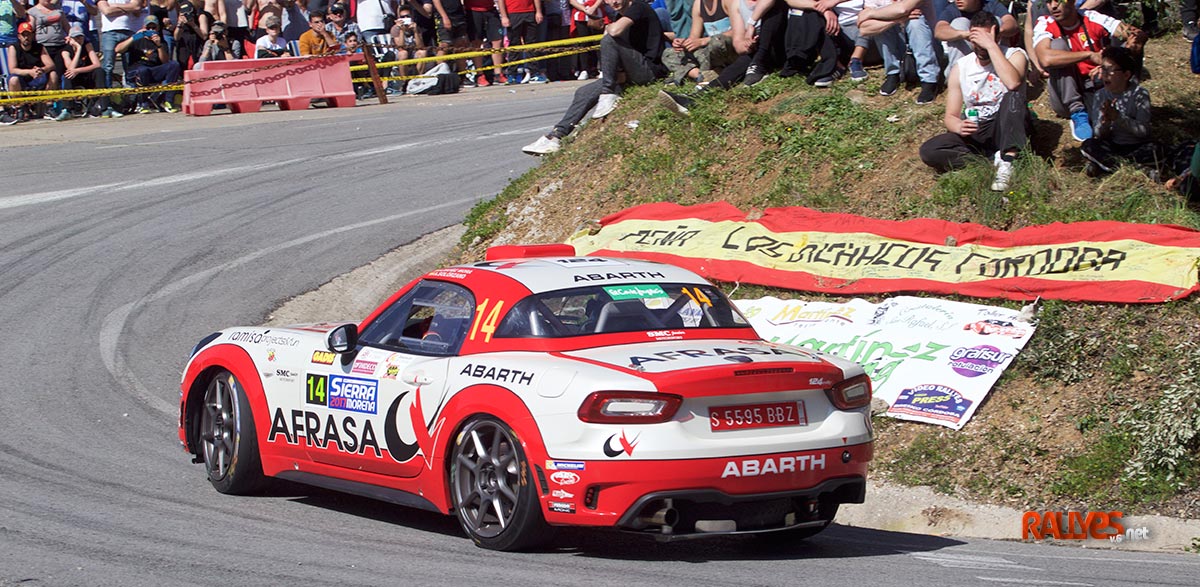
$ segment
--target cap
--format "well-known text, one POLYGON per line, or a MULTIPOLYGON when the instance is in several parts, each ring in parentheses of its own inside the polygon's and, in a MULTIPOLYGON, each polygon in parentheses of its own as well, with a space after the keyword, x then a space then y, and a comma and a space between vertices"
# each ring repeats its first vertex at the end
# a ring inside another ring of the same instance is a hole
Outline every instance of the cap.
POLYGON ((26 21, 27 22, 21 22, 18 27, 18 34, 29 32, 33 32, 34 29, 30 23, 26 21))
POLYGON ((178 12, 181 14, 193 14, 195 10, 195 6, 190 2, 184 0, 179 2, 177 6, 178 12))
POLYGON ((83 37, 84 33, 81 25, 77 23, 71 25, 69 32, 69 37, 73 38, 76 37, 83 37))
POLYGON ((158 17, 153 15, 145 16, 144 22, 144 26, 148 26, 152 24, 156 26, 160 26, 160 22, 158 17))
POLYGON ((279 27, 281 23, 279 17, 275 15, 268 15, 263 18, 261 24, 262 28, 275 28, 279 27))
POLYGON ((211 25, 210 32, 221 34, 219 33, 225 33, 227 28, 225 23, 221 21, 216 21, 211 25))
POLYGON ((332 4, 328 12, 333 13, 345 14, 346 10, 345 6, 339 3, 337 4, 332 4))

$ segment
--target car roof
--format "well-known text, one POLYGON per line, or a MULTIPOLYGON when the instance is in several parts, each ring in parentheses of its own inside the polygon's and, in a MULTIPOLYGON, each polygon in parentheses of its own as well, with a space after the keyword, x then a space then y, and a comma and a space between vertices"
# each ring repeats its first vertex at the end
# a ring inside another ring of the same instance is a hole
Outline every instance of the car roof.
POLYGON ((706 280, 691 271, 667 264, 641 260, 605 257, 559 256, 499 259, 457 266, 463 268, 478 269, 503 275, 517 281, 534 293, 539 293, 595 285, 607 285, 629 283, 681 283, 708 284, 706 280))

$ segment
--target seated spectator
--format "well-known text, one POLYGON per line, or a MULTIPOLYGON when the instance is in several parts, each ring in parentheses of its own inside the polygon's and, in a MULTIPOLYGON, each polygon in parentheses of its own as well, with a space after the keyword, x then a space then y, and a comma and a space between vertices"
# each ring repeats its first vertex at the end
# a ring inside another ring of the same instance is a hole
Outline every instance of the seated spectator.
POLYGON ((1139 60, 1146 37, 1145 33, 1118 20, 1093 11, 1079 12, 1071 0, 1045 0, 1050 16, 1038 18, 1033 35, 1033 44, 1038 63, 1049 75, 1049 95, 1051 107, 1059 117, 1070 118, 1073 139, 1082 142, 1094 136, 1089 112, 1093 109, 1096 90, 1103 85, 1099 79, 1102 51, 1112 43, 1114 37, 1124 39, 1127 46, 1139 60))
POLYGON ((254 2, 246 2, 247 6, 254 6, 258 13, 258 28, 254 33, 256 39, 269 34, 266 26, 268 22, 279 22, 281 32, 284 15, 284 11, 295 3, 295 0, 254 0, 254 2))
POLYGON ((1000 43, 1006 46, 1013 45, 1019 31, 1016 20, 1000 0, 953 0, 942 5, 934 32, 935 39, 942 42, 943 51, 947 61, 945 69, 947 77, 951 67, 963 56, 973 51, 968 40, 970 19, 979 11, 986 11, 998 18, 1000 43))
POLYGON ((559 151, 562 137, 566 137, 594 106, 592 117, 598 119, 611 114, 617 106, 621 90, 619 75, 623 73, 624 81, 631 84, 642 85, 648 84, 665 75, 667 70, 660 63, 664 43, 663 30, 657 15, 644 0, 605 0, 606 5, 613 11, 610 17, 612 21, 601 40, 600 57, 601 78, 579 88, 565 114, 551 132, 522 149, 530 155, 543 155, 559 151))
POLYGON ((281 23, 279 18, 272 15, 265 17, 261 23, 266 34, 256 41, 256 58, 275 58, 287 56, 292 56, 291 51, 287 46, 288 41, 280 35, 281 29, 281 23))
POLYGON ((933 0, 866 0, 864 9, 858 16, 859 33, 877 41, 885 68, 885 79, 879 94, 887 96, 894 94, 899 88, 901 80, 901 69, 905 52, 898 25, 903 21, 908 37, 908 46, 915 58, 921 87, 916 104, 932 103, 937 96, 939 69, 932 31, 936 24, 935 4, 933 0))
POLYGON ((28 17, 25 3, 21 0, 0 0, 0 51, 18 43, 18 34, 17 29, 20 23, 27 21, 28 17))
POLYGON ((199 58, 193 68, 200 69, 199 64, 208 61, 232 60, 236 59, 229 38, 228 40, 226 25, 220 21, 216 21, 212 25, 209 31, 207 39, 203 47, 199 58))
MULTIPOLYGON (((421 59, 427 57, 426 45, 414 19, 412 9, 406 5, 401 5, 397 11, 398 15, 397 22, 393 27, 391 32, 393 43, 396 48, 398 60, 421 59)), ((402 64, 398 66, 399 76, 407 76, 412 75, 414 65, 402 64)), ((428 68, 423 62, 415 67, 417 73, 423 73, 428 68)))
POLYGON ((750 10, 744 0, 739 3, 737 16, 730 15, 734 31, 734 47, 741 56, 721 73, 716 83, 718 87, 729 88, 740 78, 743 84, 749 87, 755 85, 786 60, 786 45, 787 4, 781 0, 758 0, 750 10))
MULTIPOLYGON (((59 79, 54 69, 54 63, 48 51, 35 41, 34 27, 29 22, 23 22, 18 25, 18 43, 6 48, 9 67, 8 88, 11 92, 52 89, 58 87, 59 79)), ((33 112, 26 112, 24 117, 33 117, 33 112)))
POLYGON ((335 35, 327 30, 325 14, 321 12, 314 12, 309 14, 309 30, 305 31, 298 39, 299 50, 300 54, 305 56, 316 55, 326 55, 338 51, 340 43, 335 35))
POLYGON ((839 31, 837 15, 831 10, 825 11, 819 10, 817 0, 786 0, 789 7, 786 28, 786 61, 780 72, 780 77, 789 77, 799 74, 805 74, 809 84, 819 87, 829 87, 845 73, 839 66, 837 48, 833 40, 839 31))
MULTIPOLYGON (((94 46, 87 40, 83 28, 77 24, 72 24, 67 41, 67 46, 62 52, 62 58, 65 65, 63 85, 64 89, 97 89, 96 77, 99 73, 100 65, 100 57, 94 46)), ((56 119, 65 120, 71 117, 71 110, 64 107, 56 119)), ((89 109, 82 106, 79 110, 79 115, 84 116, 89 113, 89 109)))
POLYGON ((340 3, 336 3, 331 6, 327 17, 326 30, 334 35, 339 44, 344 44, 346 35, 351 33, 360 36, 361 32, 357 24, 349 21, 347 15, 346 7, 340 3))
POLYGON ((719 72, 734 61, 738 55, 733 46, 732 26, 729 13, 738 10, 738 0, 694 0, 691 10, 691 29, 686 38, 675 37, 671 43, 671 47, 663 51, 663 63, 671 72, 671 80, 680 86, 685 82, 704 84, 716 81, 719 72))
POLYGON ((870 39, 860 33, 857 24, 857 19, 863 8, 863 0, 817 0, 817 10, 824 12, 832 12, 836 17, 836 30, 827 24, 837 49, 839 63, 845 63, 851 81, 858 82, 866 80, 869 76, 864 67, 862 62, 870 43, 870 39))
POLYGON ((1128 48, 1121 47, 1108 47, 1102 53, 1102 62, 1100 68, 1103 85, 1096 93, 1098 115, 1094 117, 1093 137, 1084 141, 1080 151, 1089 161, 1089 175, 1097 175, 1112 172, 1120 160, 1124 159, 1155 169, 1162 157, 1150 137, 1151 103, 1149 92, 1138 83, 1134 77, 1137 60, 1128 48))
POLYGON ((1024 91, 1024 82, 1027 60, 1025 52, 1018 48, 1000 49, 995 17, 984 10, 971 17, 969 42, 974 50, 952 66, 947 83, 944 123, 948 131, 925 142, 920 149, 920 156, 925 163, 941 172, 964 166, 969 155, 977 154, 993 159, 996 168, 991 190, 1006 191, 1012 172, 1012 165, 1019 150, 1025 147, 1031 123, 1024 91))
MULTIPOLYGON (((158 31, 160 24, 157 17, 151 15, 145 17, 142 30, 117 45, 115 50, 117 54, 127 55, 130 65, 126 72, 126 81, 137 87, 145 87, 161 84, 176 84, 182 75, 178 62, 169 59, 164 41, 158 31)), ((139 104, 137 112, 141 114, 160 111, 153 105, 156 98, 161 104, 161 110, 168 112, 176 112, 173 101, 176 92, 170 91, 159 95, 144 93, 138 95, 139 104)))

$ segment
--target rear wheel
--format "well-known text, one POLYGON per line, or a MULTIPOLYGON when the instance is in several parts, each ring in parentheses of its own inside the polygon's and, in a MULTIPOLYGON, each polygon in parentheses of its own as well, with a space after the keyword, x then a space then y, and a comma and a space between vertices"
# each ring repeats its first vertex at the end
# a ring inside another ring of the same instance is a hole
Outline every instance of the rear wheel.
POLYGON ((450 476, 452 498, 457 517, 465 532, 481 547, 495 550, 512 551, 531 547, 547 539, 549 528, 543 518, 528 462, 512 429, 500 420, 484 416, 470 420, 457 437, 452 454, 450 476))
POLYGON ((233 374, 227 371, 221 371, 209 382, 201 409, 200 436, 205 465, 209 480, 219 492, 227 494, 245 494, 252 493, 261 487, 265 480, 262 470, 255 429, 250 407, 243 388, 233 374))

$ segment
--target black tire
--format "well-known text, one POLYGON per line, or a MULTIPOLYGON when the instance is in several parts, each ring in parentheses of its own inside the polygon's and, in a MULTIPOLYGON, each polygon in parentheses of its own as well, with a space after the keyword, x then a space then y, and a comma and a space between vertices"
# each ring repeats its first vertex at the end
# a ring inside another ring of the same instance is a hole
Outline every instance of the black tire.
POLYGON ((452 452, 449 476, 452 501, 456 516, 467 535, 480 547, 493 550, 514 551, 530 548, 548 540, 551 535, 550 528, 544 521, 534 479, 529 463, 513 430, 502 421, 488 416, 472 418, 457 436, 452 452))
POLYGON ((252 413, 244 390, 234 375, 228 371, 221 371, 208 383, 200 410, 200 436, 201 450, 209 480, 217 491, 224 494, 245 495, 258 491, 265 483, 252 413))

